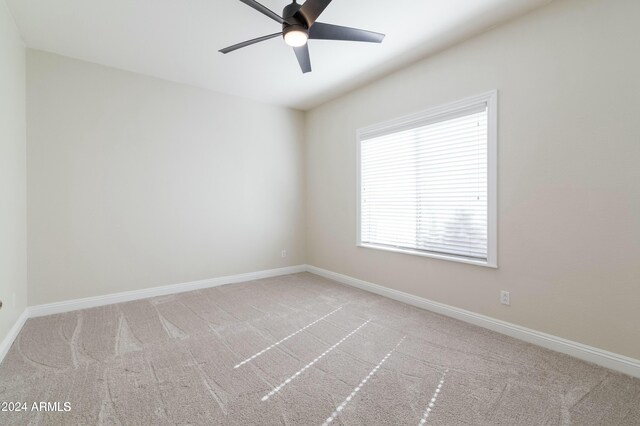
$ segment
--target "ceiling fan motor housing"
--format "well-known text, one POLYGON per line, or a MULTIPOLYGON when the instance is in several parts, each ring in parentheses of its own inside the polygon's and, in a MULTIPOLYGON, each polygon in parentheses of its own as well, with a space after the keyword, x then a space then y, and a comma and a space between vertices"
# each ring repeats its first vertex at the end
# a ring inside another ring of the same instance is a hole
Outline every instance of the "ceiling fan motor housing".
POLYGON ((301 7, 302 6, 294 1, 294 2, 286 6, 283 10, 282 16, 287 21, 283 23, 283 36, 292 31, 300 31, 308 34, 308 26, 303 17, 299 14, 296 14, 301 7))

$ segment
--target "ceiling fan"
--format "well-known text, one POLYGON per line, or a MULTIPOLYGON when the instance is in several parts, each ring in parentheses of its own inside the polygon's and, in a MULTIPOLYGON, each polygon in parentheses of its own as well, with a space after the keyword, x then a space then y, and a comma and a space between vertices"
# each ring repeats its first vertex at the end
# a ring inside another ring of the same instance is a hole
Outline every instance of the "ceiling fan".
POLYGON ((323 23, 316 20, 332 0, 308 0, 300 6, 295 0, 283 9, 282 17, 254 0, 239 0, 282 25, 282 31, 239 43, 220 50, 221 53, 226 54, 241 48, 273 38, 277 37, 282 35, 286 44, 292 46, 303 73, 311 72, 311 65, 309 51, 307 43, 309 39, 337 40, 381 43, 385 36, 384 34, 353 28, 323 23))

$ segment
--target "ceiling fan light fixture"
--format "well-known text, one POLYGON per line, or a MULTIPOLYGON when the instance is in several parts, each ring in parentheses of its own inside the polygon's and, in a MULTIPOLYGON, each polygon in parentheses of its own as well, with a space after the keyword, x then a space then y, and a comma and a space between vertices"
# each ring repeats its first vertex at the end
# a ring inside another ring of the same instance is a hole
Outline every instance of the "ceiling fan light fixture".
POLYGON ((308 34, 306 31, 298 30, 293 30, 285 33, 284 38, 286 44, 292 47, 299 47, 303 46, 307 43, 308 39, 308 34))

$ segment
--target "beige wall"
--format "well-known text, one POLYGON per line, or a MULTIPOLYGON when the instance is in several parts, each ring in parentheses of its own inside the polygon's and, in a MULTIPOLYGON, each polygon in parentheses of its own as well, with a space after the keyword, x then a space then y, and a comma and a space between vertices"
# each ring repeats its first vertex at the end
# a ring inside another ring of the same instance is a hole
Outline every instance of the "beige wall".
POLYGON ((305 261, 304 216, 304 176, 303 113, 261 104, 33 50, 27 50, 29 305, 33 305, 300 264, 305 261), (281 258, 281 249, 288 250, 288 258, 281 258))
POLYGON ((26 238, 26 146, 25 117, 25 48, 4 0, 0 0, 0 299, 3 303, 0 313, 0 343, 5 337, 27 305, 26 238))
POLYGON ((552 4, 315 109, 307 114, 307 166, 308 263, 313 265, 628 356, 640 359, 640 27, 640 3, 636 0, 562 0, 552 4), (356 158, 355 133, 357 128, 498 88, 499 92, 499 270, 356 247, 356 158), (499 305, 500 289, 511 291, 511 307, 499 305))

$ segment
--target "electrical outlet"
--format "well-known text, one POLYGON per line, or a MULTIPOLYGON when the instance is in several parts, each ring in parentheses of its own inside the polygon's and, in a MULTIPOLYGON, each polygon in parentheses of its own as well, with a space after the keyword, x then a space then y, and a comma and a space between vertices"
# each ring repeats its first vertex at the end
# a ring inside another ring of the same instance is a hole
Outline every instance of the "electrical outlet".
POLYGON ((507 291, 501 291, 500 296, 500 303, 504 305, 510 306, 510 293, 507 291))
POLYGON ((287 256, 287 252, 286 250, 282 250, 281 252, 281 256, 282 258, 286 258, 287 256))

